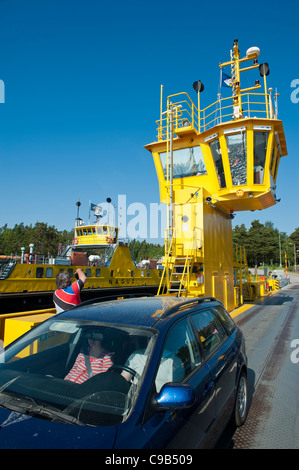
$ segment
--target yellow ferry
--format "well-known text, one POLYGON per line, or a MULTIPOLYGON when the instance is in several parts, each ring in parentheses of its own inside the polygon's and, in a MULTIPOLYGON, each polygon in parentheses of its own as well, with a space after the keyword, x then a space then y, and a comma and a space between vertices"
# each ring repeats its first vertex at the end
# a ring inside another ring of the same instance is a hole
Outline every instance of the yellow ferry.
POLYGON ((53 292, 56 288, 56 275, 62 270, 66 270, 72 278, 78 267, 82 267, 87 277, 82 295, 90 290, 106 288, 152 286, 159 286, 162 271, 158 269, 151 269, 145 264, 144 268, 135 267, 130 251, 128 242, 118 241, 118 228, 112 225, 100 223, 100 214, 95 209, 96 222, 92 224, 85 224, 78 216, 76 219, 72 244, 66 247, 60 256, 50 258, 46 260, 34 253, 34 244, 29 245, 29 253, 25 253, 25 247, 21 248, 21 257, 8 259, 2 266, 0 272, 0 302, 4 300, 4 295, 17 293, 21 294, 41 292, 53 292), (90 255, 92 249, 96 253, 90 255))

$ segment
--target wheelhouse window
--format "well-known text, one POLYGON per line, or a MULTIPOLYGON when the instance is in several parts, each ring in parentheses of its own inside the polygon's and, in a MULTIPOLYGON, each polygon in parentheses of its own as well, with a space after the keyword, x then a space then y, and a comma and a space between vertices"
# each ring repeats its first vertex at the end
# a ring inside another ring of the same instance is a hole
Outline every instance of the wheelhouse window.
POLYGON ((274 139, 274 142, 272 150, 270 166, 270 171, 272 175, 273 178, 275 173, 274 174, 276 160, 278 155, 278 150, 277 145, 275 141, 274 139))
POLYGON ((224 188, 226 187, 226 183, 224 170, 222 157, 221 150, 219 142, 219 139, 217 139, 211 142, 210 143, 210 147, 214 162, 220 188, 224 188))
MULTIPOLYGON (((201 148, 199 145, 194 147, 174 150, 173 153, 173 178, 179 178, 192 176, 205 175, 207 174, 207 172, 201 148)), ((161 162, 165 178, 167 177, 167 153, 163 151, 160 155, 161 162)))
POLYGON ((231 172, 232 182, 233 186, 243 185, 247 185, 247 143, 246 132, 241 132, 236 134, 226 135, 227 149, 228 153, 231 172))
POLYGON ((278 146, 278 142, 277 141, 275 137, 272 153, 270 167, 270 172, 273 178, 274 183, 275 182, 277 177, 278 166, 279 164, 280 158, 280 154, 278 146))
POLYGON ((267 147, 268 139, 268 132, 254 132, 254 184, 262 184, 264 179, 265 164, 267 147))

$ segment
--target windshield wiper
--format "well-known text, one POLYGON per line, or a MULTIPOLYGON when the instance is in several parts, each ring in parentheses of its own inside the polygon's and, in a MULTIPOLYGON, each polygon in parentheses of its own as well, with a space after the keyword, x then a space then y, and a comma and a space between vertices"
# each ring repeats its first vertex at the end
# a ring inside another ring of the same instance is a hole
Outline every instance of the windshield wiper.
POLYGON ((48 407, 43 404, 38 404, 34 399, 30 397, 18 398, 10 396, 5 396, 1 393, 0 400, 0 406, 2 406, 13 411, 24 414, 29 415, 33 417, 37 415, 50 418, 55 418, 61 421, 68 423, 79 425, 85 425, 80 420, 74 417, 62 412, 58 410, 54 410, 48 407))
POLYGON ((43 416, 45 416, 51 418, 55 418, 64 422, 72 424, 81 425, 85 425, 83 422, 76 418, 60 411, 53 410, 47 407, 43 406, 38 406, 38 408, 28 412, 31 416, 33 416, 37 414, 43 416))

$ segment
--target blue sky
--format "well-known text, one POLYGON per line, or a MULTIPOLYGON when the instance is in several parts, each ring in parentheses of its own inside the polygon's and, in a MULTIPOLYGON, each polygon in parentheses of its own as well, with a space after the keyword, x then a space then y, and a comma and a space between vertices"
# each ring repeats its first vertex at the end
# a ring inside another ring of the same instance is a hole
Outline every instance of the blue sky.
POLYGON ((5 103, 0 104, 0 147, 1 171, 0 227, 7 223, 10 228, 19 223, 34 224, 39 220, 60 229, 72 229, 76 212, 76 201, 80 195, 82 217, 87 221, 89 200, 96 204, 110 197, 116 205, 119 195, 126 195, 127 205, 138 201, 149 208, 149 203, 159 203, 158 183, 151 154, 142 147, 156 138, 156 121, 159 117, 160 85, 164 84, 164 95, 185 91, 197 102, 191 83, 200 78, 206 88, 200 99, 203 108, 217 99, 219 81, 219 62, 228 61, 234 38, 238 38, 241 55, 252 45, 261 48, 260 62, 268 62, 270 67, 268 85, 279 91, 279 118, 283 120, 289 155, 281 160, 277 183, 277 197, 282 199, 279 204, 264 211, 237 213, 233 225, 244 223, 249 228, 252 220, 272 221, 275 227, 290 234, 299 226, 298 207, 299 165, 299 103, 291 102, 292 82, 299 78, 298 45, 298 1, 279 0, 235 4, 221 1, 208 2, 168 0, 132 0, 107 2, 92 0, 0 0, 0 78, 5 82, 5 103))

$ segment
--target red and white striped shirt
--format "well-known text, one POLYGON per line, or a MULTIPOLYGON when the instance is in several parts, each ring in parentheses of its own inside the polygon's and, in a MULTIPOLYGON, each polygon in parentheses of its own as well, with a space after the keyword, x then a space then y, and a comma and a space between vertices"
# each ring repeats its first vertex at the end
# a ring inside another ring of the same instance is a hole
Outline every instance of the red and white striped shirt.
MULTIPOLYGON (((66 380, 81 384, 89 378, 88 372, 86 367, 84 354, 80 351, 72 368, 65 378, 66 380)), ((113 353, 108 352, 104 350, 98 357, 89 356, 92 371, 94 375, 107 371, 113 364, 112 357, 113 353)))

